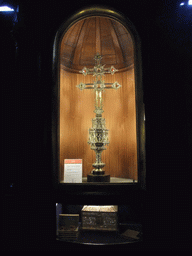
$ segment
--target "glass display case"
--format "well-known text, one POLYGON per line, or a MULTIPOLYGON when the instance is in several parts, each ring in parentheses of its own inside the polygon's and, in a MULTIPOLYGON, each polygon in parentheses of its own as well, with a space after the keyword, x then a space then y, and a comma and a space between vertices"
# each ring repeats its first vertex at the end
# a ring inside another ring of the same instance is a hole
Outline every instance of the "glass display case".
POLYGON ((53 165, 54 183, 57 188, 67 185, 93 185, 104 182, 106 187, 111 184, 134 185, 139 184, 139 187, 145 188, 145 116, 142 87, 140 45, 139 38, 135 29, 131 22, 117 12, 100 7, 95 8, 88 8, 81 12, 77 13, 61 26, 56 35, 54 44, 53 63, 54 89, 53 93, 52 130, 53 165), (78 160, 82 160, 80 164, 70 162, 78 160), (100 56, 99 62, 96 56, 100 56), (93 175, 93 180, 89 178, 93 175))
POLYGON ((125 244, 141 242, 143 238, 143 229, 142 225, 139 221, 138 216, 133 218, 133 209, 128 205, 68 205, 60 203, 56 203, 56 240, 70 243, 96 245, 96 244, 105 245, 125 244))

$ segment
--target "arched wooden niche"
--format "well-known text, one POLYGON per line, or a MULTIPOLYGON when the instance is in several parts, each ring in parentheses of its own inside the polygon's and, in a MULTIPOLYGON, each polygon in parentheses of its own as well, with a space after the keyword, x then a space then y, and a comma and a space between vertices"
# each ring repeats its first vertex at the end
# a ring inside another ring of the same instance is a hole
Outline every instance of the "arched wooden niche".
POLYGON ((141 69, 140 46, 137 34, 131 23, 121 15, 113 10, 99 7, 93 7, 79 12, 69 19, 58 31, 55 39, 53 64, 55 87, 53 103, 53 153, 55 174, 60 183, 64 181, 64 159, 83 159, 83 178, 92 171, 92 164, 95 160, 95 152, 91 150, 88 144, 88 130, 92 125, 92 118, 94 118, 94 94, 92 90, 87 90, 81 91, 75 86, 81 83, 92 83, 94 79, 92 76, 84 76, 78 72, 84 67, 91 68, 95 65, 94 56, 98 53, 103 56, 101 63, 107 67, 114 66, 118 71, 113 75, 107 74, 104 79, 106 83, 112 83, 117 81, 123 86, 118 90, 108 90, 103 93, 104 99, 104 111, 103 116, 106 120, 106 126, 109 131, 109 137, 110 143, 106 150, 102 153, 102 159, 105 164, 105 172, 113 177, 120 178, 124 178, 124 181, 132 181, 144 183, 145 169, 145 146, 144 123, 144 111, 141 82, 141 69))

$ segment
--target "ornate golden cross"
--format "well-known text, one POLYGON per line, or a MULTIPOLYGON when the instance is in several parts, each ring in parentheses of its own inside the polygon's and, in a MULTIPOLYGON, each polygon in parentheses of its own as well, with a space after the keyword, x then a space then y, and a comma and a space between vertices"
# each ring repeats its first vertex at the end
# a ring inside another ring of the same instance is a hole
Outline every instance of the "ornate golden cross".
POLYGON ((101 155, 102 151, 106 149, 105 146, 109 144, 108 135, 108 129, 105 128, 105 120, 106 119, 102 118, 103 108, 102 92, 106 89, 117 89, 121 87, 121 86, 118 82, 110 83, 105 83, 105 81, 101 78, 106 74, 110 74, 112 75, 119 70, 112 66, 109 68, 104 68, 105 65, 101 65, 101 61, 102 57, 101 55, 97 53, 94 58, 96 63, 94 67, 91 69, 84 67, 81 72, 84 76, 92 74, 92 75, 96 77, 96 81, 93 83, 81 83, 77 86, 80 90, 89 89, 94 89, 96 93, 95 102, 95 108, 94 112, 96 113, 96 117, 92 120, 92 128, 89 129, 89 138, 88 142, 91 146, 91 149, 95 151, 96 155, 96 161, 93 165, 94 169, 92 170, 92 174, 97 175, 104 175, 105 171, 101 169, 106 165, 101 161, 101 155))

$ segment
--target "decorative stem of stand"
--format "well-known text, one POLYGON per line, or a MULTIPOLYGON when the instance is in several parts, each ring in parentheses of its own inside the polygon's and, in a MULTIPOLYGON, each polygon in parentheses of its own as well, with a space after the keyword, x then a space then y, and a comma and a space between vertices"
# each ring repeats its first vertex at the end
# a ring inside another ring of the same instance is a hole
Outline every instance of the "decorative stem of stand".
POLYGON ((105 166, 105 163, 102 163, 101 159, 101 155, 102 151, 101 149, 100 151, 98 147, 96 151, 95 149, 96 157, 96 161, 93 165, 94 168, 97 168, 92 170, 92 174, 97 175, 102 175, 106 172, 105 171, 101 169, 105 166))

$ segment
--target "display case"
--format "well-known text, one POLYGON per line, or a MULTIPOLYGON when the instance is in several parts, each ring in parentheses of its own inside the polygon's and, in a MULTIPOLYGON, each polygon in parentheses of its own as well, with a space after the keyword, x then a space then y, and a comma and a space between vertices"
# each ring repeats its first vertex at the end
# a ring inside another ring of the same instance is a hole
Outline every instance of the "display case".
POLYGON ((73 186, 100 185, 105 182, 104 186, 115 185, 133 185, 142 188, 146 187, 145 176, 145 115, 143 99, 140 44, 139 38, 135 29, 131 22, 121 14, 106 8, 96 7, 86 9, 77 13, 65 22, 59 29, 55 37, 53 57, 53 68, 54 86, 52 104, 52 140, 54 185, 61 189, 73 186), (67 168, 64 164, 66 160, 78 160, 82 161, 80 168, 76 165, 70 166, 71 170, 75 168, 72 180, 67 183, 67 168), (97 139, 97 146, 93 147, 90 141, 90 131, 97 139), (98 174, 100 169, 102 175, 97 175, 98 179, 93 180, 89 178, 94 172, 98 174), (107 133, 107 141, 102 142, 99 149, 99 136, 104 137, 107 133), (107 180, 99 178, 105 175, 111 178, 107 180), (75 179, 77 172, 83 179, 75 179), (102 126, 99 128, 98 121, 102 119, 102 126), (101 60, 95 60, 96 56, 100 56, 101 60), (98 122, 96 127, 94 122, 98 122), (101 131, 102 135, 97 132, 101 131))
POLYGON ((56 203, 56 238, 57 242, 62 242, 78 244, 101 245, 126 245, 126 244, 142 242, 143 238, 143 227, 138 218, 133 216, 132 208, 128 205, 68 205, 61 203, 56 203), (65 218, 65 225, 63 225, 63 218, 65 218))

